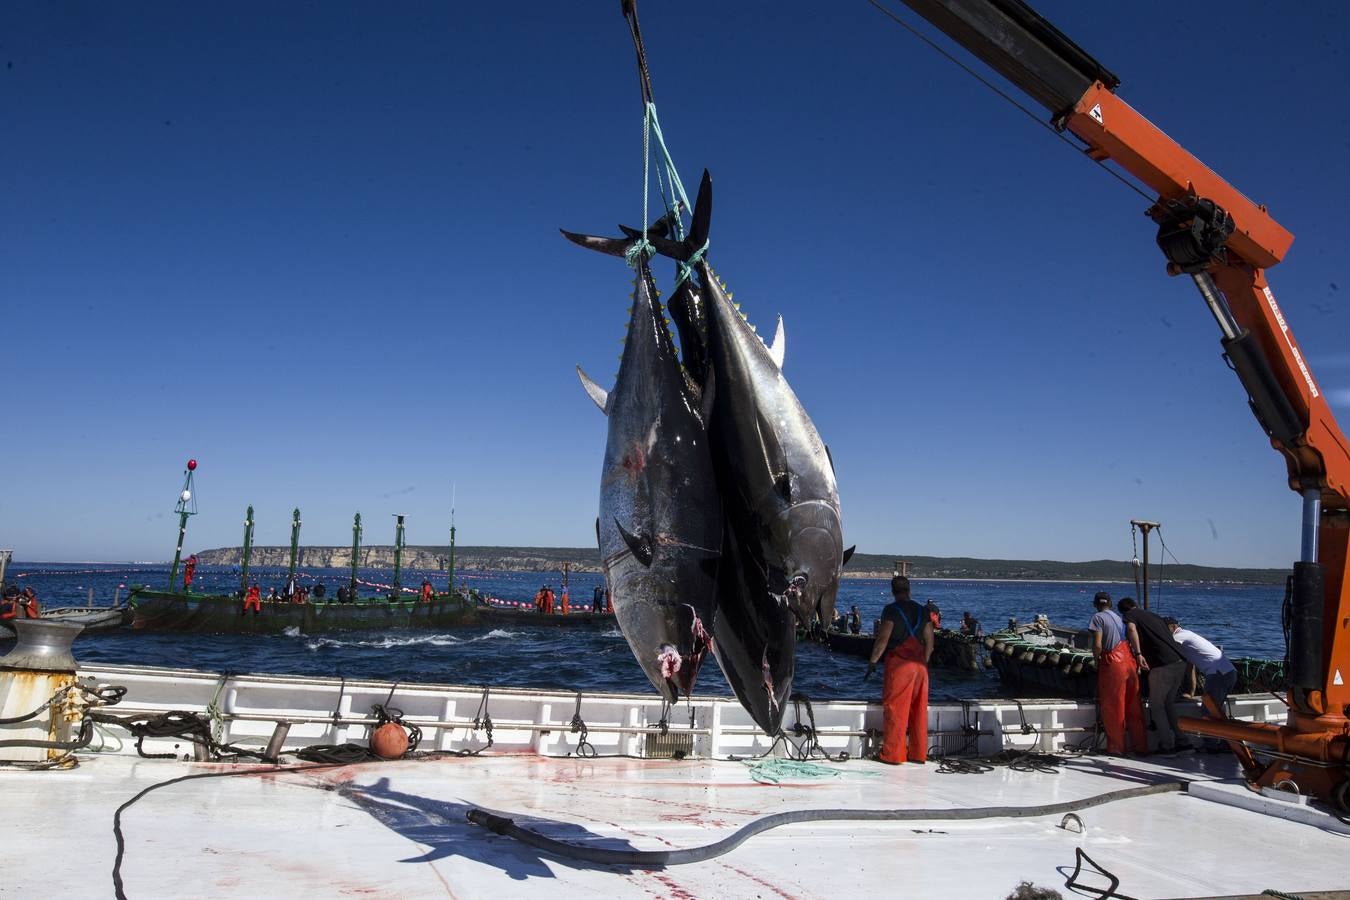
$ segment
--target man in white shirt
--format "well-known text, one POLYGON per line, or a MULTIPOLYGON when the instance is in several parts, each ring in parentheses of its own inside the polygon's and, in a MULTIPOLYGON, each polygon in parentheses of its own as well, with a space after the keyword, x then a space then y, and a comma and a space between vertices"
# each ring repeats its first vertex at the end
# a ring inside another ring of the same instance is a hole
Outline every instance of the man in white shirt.
POLYGON ((1235 667, 1224 655, 1221 649, 1197 634, 1181 627, 1175 618, 1165 617, 1164 621, 1185 658, 1204 676, 1206 700, 1213 702, 1214 708, 1209 711, 1216 715, 1224 716, 1224 701, 1236 685, 1237 675, 1235 667))

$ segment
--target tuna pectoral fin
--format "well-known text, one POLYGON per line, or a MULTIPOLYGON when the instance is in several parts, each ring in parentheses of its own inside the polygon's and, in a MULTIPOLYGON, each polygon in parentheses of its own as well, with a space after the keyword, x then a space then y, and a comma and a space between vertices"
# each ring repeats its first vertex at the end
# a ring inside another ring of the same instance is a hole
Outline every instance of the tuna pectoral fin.
POLYGON ((856 545, 854 545, 845 550, 842 557, 841 568, 849 563, 856 550, 856 545))
POLYGON ((707 370, 707 375, 701 389, 700 410, 704 427, 707 428, 710 422, 715 399, 716 383, 715 371, 710 364, 707 370))
POLYGON ((784 363, 785 347, 785 341, 784 326, 781 314, 778 318, 776 331, 772 343, 768 348, 770 357, 781 372, 784 363))
POLYGON ((635 557, 645 567, 651 567, 654 553, 651 537, 635 535, 624 528, 622 524, 615 519, 616 526, 621 536, 635 557))
POLYGON ((608 392, 591 379, 578 364, 576 369, 584 390, 602 412, 608 415, 608 392))
MULTIPOLYGON (((773 424, 766 419, 762 408, 756 408, 756 431, 759 439, 760 447, 767 470, 772 473, 787 473, 790 468, 787 462, 785 453, 773 424)), ((787 476, 775 474, 775 486, 778 487, 778 480, 787 476)))
POLYGON ((578 245, 604 254, 623 257, 634 242, 626 238, 612 238, 574 233, 560 228, 561 234, 570 241, 578 245))

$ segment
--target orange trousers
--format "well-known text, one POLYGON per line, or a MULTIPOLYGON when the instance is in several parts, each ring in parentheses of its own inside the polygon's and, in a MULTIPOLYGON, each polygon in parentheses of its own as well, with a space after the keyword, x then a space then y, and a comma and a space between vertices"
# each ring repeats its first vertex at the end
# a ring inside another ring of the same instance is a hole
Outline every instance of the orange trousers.
POLYGON ((1098 697, 1101 720, 1107 736, 1107 753, 1120 754, 1125 753, 1127 729, 1135 753, 1141 754, 1148 753, 1147 732, 1140 700, 1137 664, 1132 655, 1128 642, 1122 641, 1102 657, 1099 664, 1098 697))
POLYGON ((243 604, 243 611, 246 612, 251 609, 255 612, 261 612, 261 607, 259 595, 249 593, 246 597, 243 604))
POLYGON ((928 732, 927 723, 928 671, 923 662, 902 658, 897 652, 889 652, 885 659, 883 694, 883 741, 879 759, 887 763, 926 762, 928 732))

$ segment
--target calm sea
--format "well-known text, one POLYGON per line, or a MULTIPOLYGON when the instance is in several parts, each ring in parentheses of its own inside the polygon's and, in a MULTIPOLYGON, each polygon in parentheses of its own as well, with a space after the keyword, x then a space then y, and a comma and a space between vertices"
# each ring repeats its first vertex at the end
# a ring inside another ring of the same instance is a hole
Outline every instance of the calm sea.
MULTIPOLYGON (((155 665, 213 671, 268 673, 573 690, 651 691, 621 634, 615 629, 510 627, 436 631, 386 631, 319 635, 245 636, 121 631, 83 636, 75 644, 76 659, 90 663, 155 665)), ((1151 609, 1177 619, 1224 648, 1230 656, 1281 658, 1285 652, 1279 623, 1282 587, 1165 583, 1151 588, 1151 609)), ((937 581, 915 580, 915 598, 937 602, 946 623, 954 626, 966 610, 973 612, 990 632, 1015 617, 1023 623, 1044 612, 1055 624, 1086 625, 1094 592, 1104 588, 1117 598, 1134 593, 1132 583, 1100 583, 937 581)), ((92 589, 94 605, 108 605, 131 584, 167 587, 168 566, 14 563, 6 581, 33 587, 44 606, 85 605, 92 589)), ((799 644, 794 688, 814 698, 870 698, 879 694, 879 682, 861 680, 866 662, 805 643, 799 644)), ((501 599, 528 601, 543 583, 560 589, 560 573, 466 572, 457 573, 457 582, 501 599)), ((931 690, 934 698, 968 698, 997 695, 1000 685, 992 672, 961 674, 934 669, 931 690)), ((845 580, 838 599, 842 608, 858 605, 867 631, 889 597, 887 580, 845 580)), ((199 567, 194 589, 224 592, 238 588, 238 569, 199 567)), ((699 676, 698 693, 727 695, 731 693, 717 665, 709 660, 699 676)), ((307 583, 324 582, 331 597, 348 580, 348 570, 318 569, 305 571, 307 583)), ((572 574, 571 596, 588 601, 600 577, 592 574, 572 574)), ((415 588, 425 576, 443 590, 445 573, 406 569, 402 584, 415 588)), ((262 587, 282 585, 285 570, 254 569, 262 587)), ((390 571, 361 570, 361 579, 377 584, 391 581, 390 571)), ((0 654, 11 644, 0 636, 0 654)))

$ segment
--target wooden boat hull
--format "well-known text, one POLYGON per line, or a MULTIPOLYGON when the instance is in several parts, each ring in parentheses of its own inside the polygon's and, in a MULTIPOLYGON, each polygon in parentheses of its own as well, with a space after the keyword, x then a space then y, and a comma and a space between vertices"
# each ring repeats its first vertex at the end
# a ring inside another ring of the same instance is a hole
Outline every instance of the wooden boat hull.
POLYGON ((260 612, 244 611, 240 597, 159 591, 139 587, 132 590, 130 601, 134 609, 133 629, 211 633, 280 634, 292 629, 307 634, 343 631, 401 629, 447 629, 485 625, 576 626, 598 626, 615 622, 613 614, 582 613, 546 616, 532 610, 502 609, 471 601, 461 595, 435 595, 425 604, 410 596, 407 600, 370 599, 349 603, 312 600, 304 604, 262 601, 260 612))

